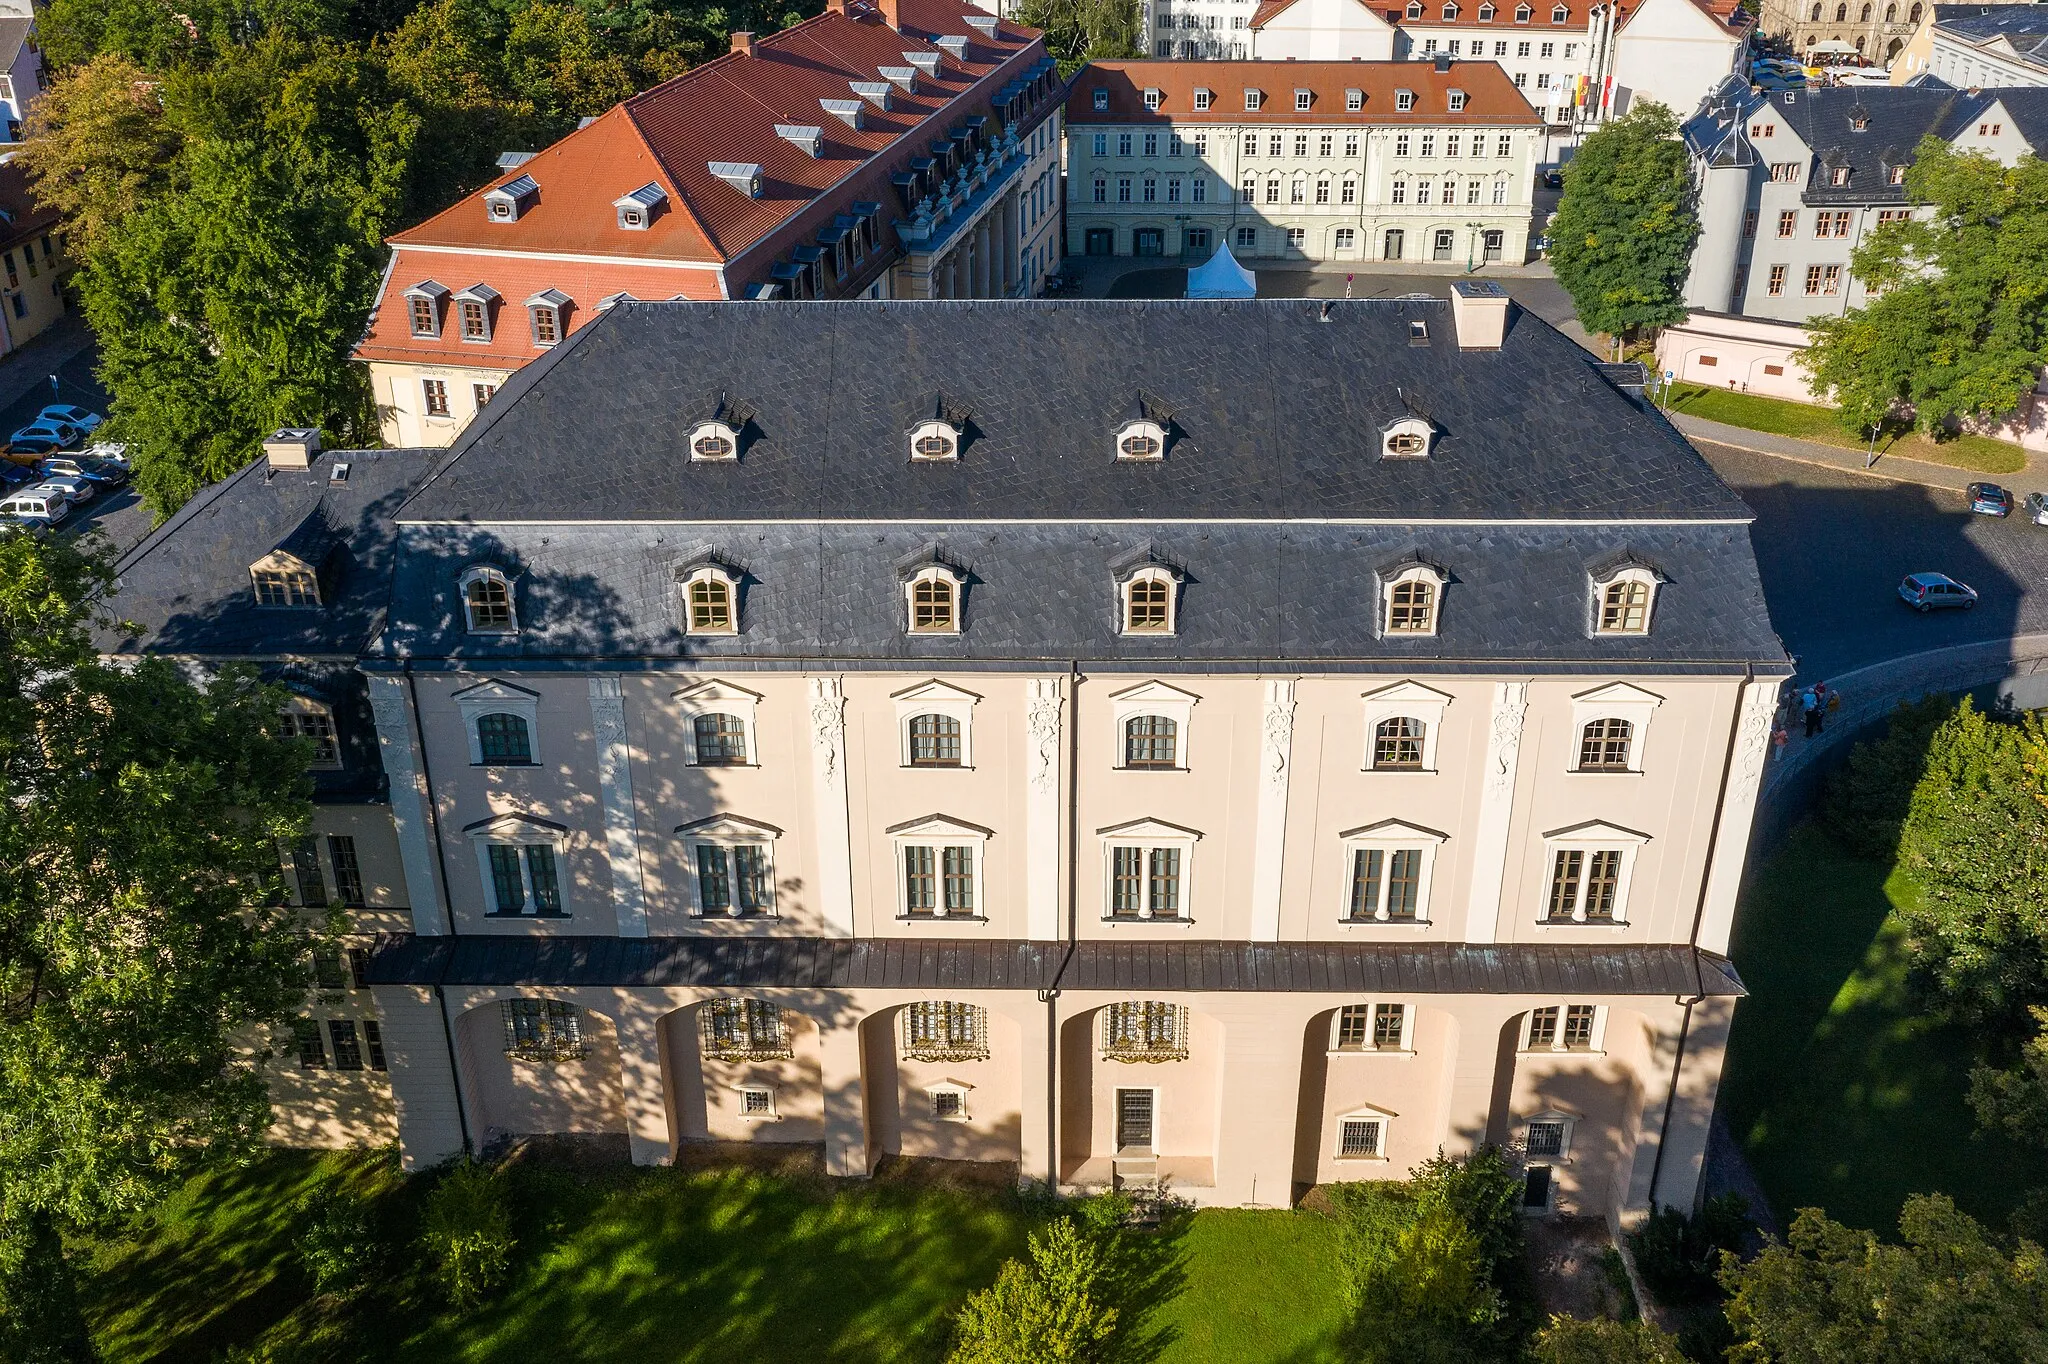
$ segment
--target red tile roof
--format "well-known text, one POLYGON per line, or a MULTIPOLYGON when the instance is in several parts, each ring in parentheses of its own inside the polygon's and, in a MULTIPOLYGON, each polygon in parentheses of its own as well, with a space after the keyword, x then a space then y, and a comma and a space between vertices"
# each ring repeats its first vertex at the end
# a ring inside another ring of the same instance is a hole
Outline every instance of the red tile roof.
POLYGON ((1488 61, 1455 61, 1442 73, 1430 62, 1404 61, 1115 61, 1090 63, 1074 76, 1066 106, 1069 124, 1166 122, 1183 123, 1331 123, 1534 124, 1541 119, 1498 64, 1488 61), (1260 89, 1265 97, 1260 112, 1247 114, 1242 93, 1248 88, 1260 89), (1315 92, 1311 110, 1297 113, 1293 95, 1298 88, 1315 92), (1193 92, 1200 87, 1214 92, 1210 109, 1195 110, 1193 92), (1455 89, 1466 93, 1465 109, 1455 114, 1448 110, 1448 92, 1455 89), (1364 92, 1362 110, 1346 112, 1346 92, 1352 88, 1364 92), (1161 102, 1156 113, 1145 108, 1144 89, 1159 89, 1161 102), (1415 93, 1413 110, 1397 110, 1396 90, 1415 93), (1109 91, 1109 109, 1099 112, 1092 106, 1095 89, 1109 91))
POLYGON ((0 163, 0 213, 4 213, 4 220, 0 220, 0 246, 12 246, 22 241, 35 239, 57 227, 60 217, 56 210, 42 205, 31 193, 29 175, 19 162, 0 163))

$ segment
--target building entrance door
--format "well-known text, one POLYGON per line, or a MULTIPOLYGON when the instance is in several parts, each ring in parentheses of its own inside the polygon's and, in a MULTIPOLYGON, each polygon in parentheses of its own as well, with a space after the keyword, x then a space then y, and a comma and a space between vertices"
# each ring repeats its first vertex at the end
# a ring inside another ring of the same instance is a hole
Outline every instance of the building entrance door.
POLYGON ((1486 230, 1483 236, 1483 260, 1487 262, 1497 262, 1502 259, 1504 238, 1504 233, 1500 229, 1486 230))
POLYGON ((1210 228, 1188 228, 1183 233, 1183 255, 1206 260, 1213 251, 1210 228))
POLYGON ((1134 230, 1134 256, 1163 256, 1164 233, 1162 229, 1150 228, 1142 228, 1134 230))
POLYGON ((1153 1145, 1155 1092, 1149 1089, 1118 1089, 1117 1094, 1117 1147, 1120 1152, 1136 1151, 1151 1152, 1153 1145))
POLYGON ((1114 230, 1109 228, 1088 228, 1085 235, 1085 255, 1090 256, 1110 256, 1114 254, 1114 230))
POLYGON ((1433 244, 1433 260, 1438 261, 1450 261, 1454 243, 1454 233, 1452 229, 1437 229, 1434 235, 1433 244))
POLYGON ((1401 260, 1403 256, 1405 234, 1402 229, 1395 228, 1386 230, 1385 239, 1384 259, 1391 261, 1401 260))

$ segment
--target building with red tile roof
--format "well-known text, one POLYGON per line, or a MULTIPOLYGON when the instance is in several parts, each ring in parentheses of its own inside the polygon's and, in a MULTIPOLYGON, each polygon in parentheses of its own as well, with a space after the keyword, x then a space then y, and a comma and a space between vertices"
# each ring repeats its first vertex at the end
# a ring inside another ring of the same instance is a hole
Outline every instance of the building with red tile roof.
POLYGON ((356 358, 368 365, 387 443, 400 446, 447 445, 513 370, 545 353, 615 299, 793 299, 988 297, 1036 294, 1058 263, 1059 79, 1040 34, 960 0, 831 0, 826 12, 773 35, 735 34, 730 52, 627 100, 535 156, 507 154, 500 177, 441 213, 391 237, 392 259, 356 358))

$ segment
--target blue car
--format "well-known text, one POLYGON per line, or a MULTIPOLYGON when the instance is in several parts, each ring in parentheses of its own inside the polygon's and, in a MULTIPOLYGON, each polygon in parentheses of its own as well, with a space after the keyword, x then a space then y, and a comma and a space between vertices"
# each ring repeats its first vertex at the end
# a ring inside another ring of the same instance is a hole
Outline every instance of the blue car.
POLYGON ((1971 513, 2003 518, 2011 514, 2014 506, 2014 500, 2010 492, 1997 485, 1988 483, 1972 483, 1966 488, 1971 513))

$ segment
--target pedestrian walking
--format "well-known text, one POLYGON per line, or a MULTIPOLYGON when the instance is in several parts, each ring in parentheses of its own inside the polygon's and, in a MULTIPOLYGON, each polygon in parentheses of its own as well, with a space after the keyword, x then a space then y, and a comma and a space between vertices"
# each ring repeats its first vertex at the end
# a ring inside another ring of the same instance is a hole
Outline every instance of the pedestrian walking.
POLYGON ((1814 685, 1813 692, 1816 702, 1814 729, 1817 734, 1824 730, 1825 720, 1830 707, 1830 703, 1835 701, 1835 697, 1828 687, 1824 680, 1817 680, 1814 685))
POLYGON ((1820 732, 1822 720, 1819 699, 1813 687, 1809 686, 1800 692, 1800 707, 1804 720, 1804 737, 1811 738, 1820 732))

